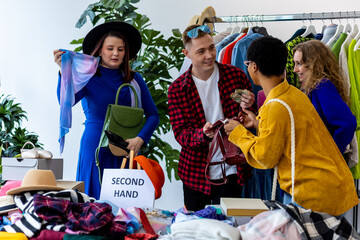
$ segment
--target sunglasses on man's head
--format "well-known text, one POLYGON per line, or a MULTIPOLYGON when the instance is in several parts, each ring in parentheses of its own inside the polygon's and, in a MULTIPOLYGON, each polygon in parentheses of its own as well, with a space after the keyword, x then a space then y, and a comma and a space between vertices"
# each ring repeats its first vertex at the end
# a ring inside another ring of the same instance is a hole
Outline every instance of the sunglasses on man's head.
POLYGON ((199 26, 191 30, 187 33, 187 36, 193 39, 198 37, 199 31, 201 31, 205 33, 211 33, 211 32, 210 28, 206 25, 201 25, 203 26, 199 26))

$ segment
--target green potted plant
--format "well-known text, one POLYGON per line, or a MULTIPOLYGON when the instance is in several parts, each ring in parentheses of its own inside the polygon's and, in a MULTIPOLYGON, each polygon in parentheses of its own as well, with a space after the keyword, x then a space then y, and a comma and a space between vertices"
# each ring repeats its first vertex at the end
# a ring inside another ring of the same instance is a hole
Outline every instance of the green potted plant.
MULTIPOLYGON (((21 149, 25 142, 30 141, 37 147, 41 148, 43 144, 38 142, 38 135, 28 131, 26 128, 22 128, 21 124, 24 119, 27 120, 26 112, 22 108, 20 104, 15 102, 13 97, 12 99, 9 95, 5 96, 3 93, 0 97, 0 148, 1 152, 0 163, 1 165, 1 157, 13 157, 19 154, 21 149)), ((0 175, 2 172, 2 166, 0 166, 0 175)), ((0 179, 1 181, 1 174, 0 179)))

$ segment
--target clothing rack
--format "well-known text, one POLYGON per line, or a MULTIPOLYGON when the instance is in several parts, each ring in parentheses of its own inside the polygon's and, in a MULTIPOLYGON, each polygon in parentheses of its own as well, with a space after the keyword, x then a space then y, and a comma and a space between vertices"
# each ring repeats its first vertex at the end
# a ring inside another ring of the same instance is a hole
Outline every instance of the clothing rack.
POLYGON ((219 23, 225 23, 248 22, 261 22, 284 21, 289 21, 322 20, 345 19, 351 19, 360 18, 360 11, 348 11, 344 12, 328 12, 314 13, 286 14, 264 15, 257 15, 227 16, 215 18, 210 22, 219 23))

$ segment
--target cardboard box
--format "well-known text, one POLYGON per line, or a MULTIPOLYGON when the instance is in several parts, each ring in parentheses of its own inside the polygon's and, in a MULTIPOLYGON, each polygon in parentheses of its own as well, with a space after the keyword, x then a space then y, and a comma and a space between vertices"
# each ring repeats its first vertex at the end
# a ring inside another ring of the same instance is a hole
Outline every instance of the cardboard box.
POLYGON ((61 180, 57 180, 57 185, 58 187, 62 187, 66 189, 78 190, 80 192, 84 192, 84 187, 85 189, 84 182, 82 181, 73 181, 61 180))
POLYGON ((41 159, 24 159, 10 158, 2 157, 2 180, 22 180, 28 170, 33 169, 37 169, 52 170, 54 174, 56 179, 63 179, 63 158, 41 159))

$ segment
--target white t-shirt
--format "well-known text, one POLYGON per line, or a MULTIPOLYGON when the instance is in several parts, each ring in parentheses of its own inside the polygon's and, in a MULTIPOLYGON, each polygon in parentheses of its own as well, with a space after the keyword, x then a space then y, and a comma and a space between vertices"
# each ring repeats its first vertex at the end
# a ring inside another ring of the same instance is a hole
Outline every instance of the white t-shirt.
MULTIPOLYGON (((224 118, 223 110, 222 108, 218 86, 219 76, 219 69, 216 63, 214 70, 211 76, 206 80, 202 80, 192 75, 195 84, 201 100, 205 116, 207 122, 214 123, 218 120, 224 118)), ((212 165, 209 170, 209 174, 210 178, 214 180, 223 178, 220 165, 212 165)), ((237 172, 236 166, 232 166, 225 164, 226 175, 234 174, 238 173, 237 172)), ((222 161, 223 156, 219 147, 217 151, 211 161, 222 161)))

